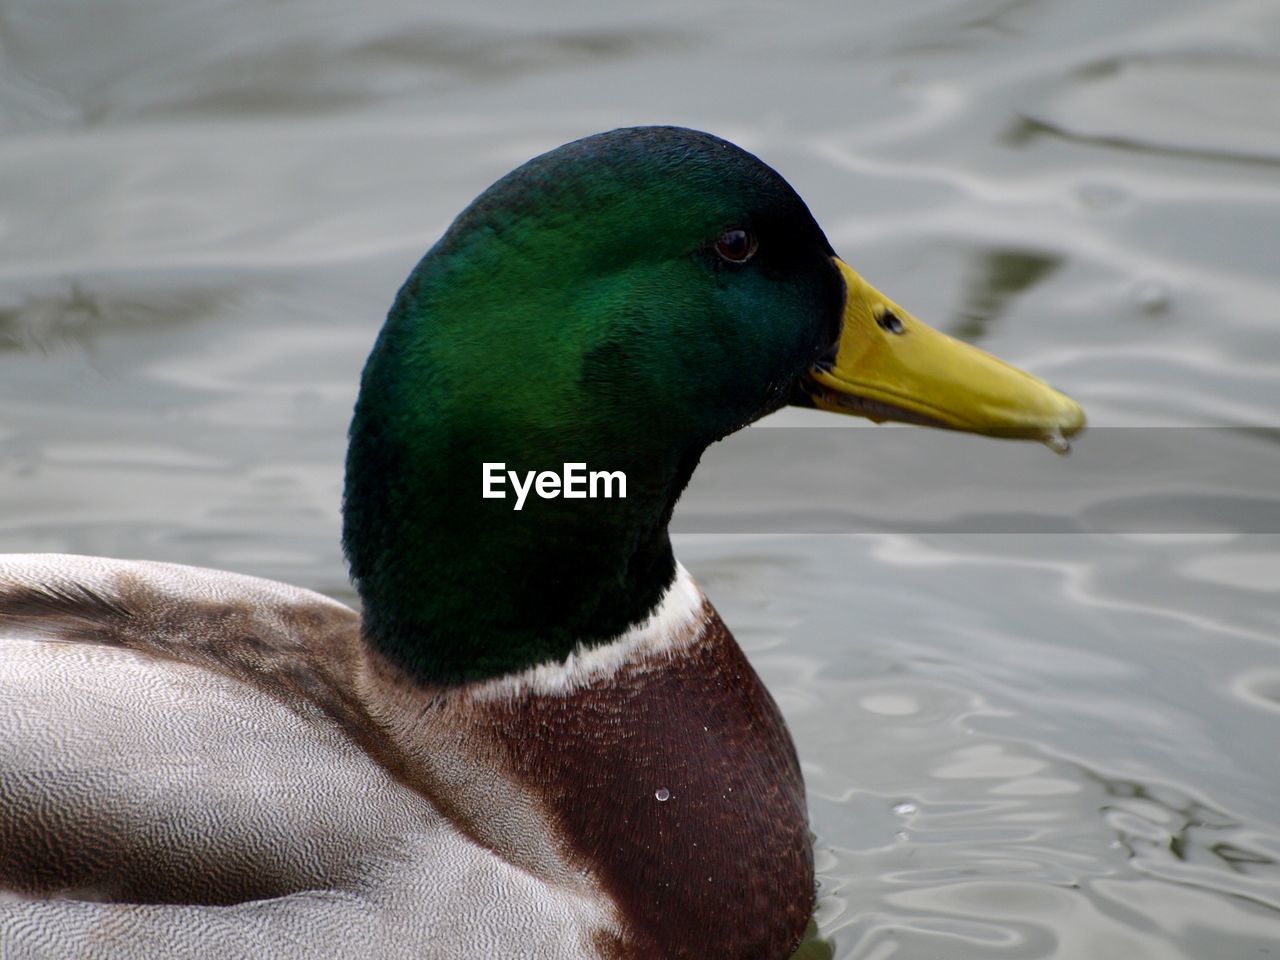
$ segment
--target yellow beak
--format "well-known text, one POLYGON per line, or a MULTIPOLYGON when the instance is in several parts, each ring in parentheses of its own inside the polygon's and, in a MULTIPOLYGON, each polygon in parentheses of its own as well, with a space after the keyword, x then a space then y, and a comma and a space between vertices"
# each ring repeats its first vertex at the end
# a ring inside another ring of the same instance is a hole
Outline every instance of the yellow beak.
POLYGON ((835 262, 847 285, 843 327, 834 362, 821 363, 810 370, 804 386, 813 404, 822 409, 864 417, 879 422, 893 420, 1001 437, 1036 439, 1054 445, 1084 428, 1085 416, 1079 405, 1044 382, 972 346, 930 328, 873 288, 838 257, 835 262))

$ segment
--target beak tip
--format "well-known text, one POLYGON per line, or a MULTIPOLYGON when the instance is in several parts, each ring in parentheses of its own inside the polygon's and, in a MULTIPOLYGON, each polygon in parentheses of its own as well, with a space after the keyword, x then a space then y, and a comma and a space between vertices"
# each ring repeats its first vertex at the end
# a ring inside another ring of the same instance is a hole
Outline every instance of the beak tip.
POLYGON ((1080 405, 1070 398, 1063 394, 1059 394, 1062 404, 1061 420, 1058 428, 1064 437, 1070 437, 1079 433, 1085 428, 1087 420, 1084 410, 1080 405))

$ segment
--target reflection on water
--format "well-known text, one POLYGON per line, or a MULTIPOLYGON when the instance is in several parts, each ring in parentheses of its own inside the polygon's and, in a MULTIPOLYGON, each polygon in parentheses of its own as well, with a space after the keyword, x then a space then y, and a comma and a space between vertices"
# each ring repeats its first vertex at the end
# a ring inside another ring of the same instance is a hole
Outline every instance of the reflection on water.
POLYGON ((1272 94, 1280 75, 1280 65, 1271 57, 1246 52, 1230 56, 1210 50, 1108 58, 1077 69, 1074 82, 1047 106, 1043 117, 1024 117, 1005 134, 1012 145, 1046 134, 1117 149, 1149 151, 1165 155, 1236 163, 1280 165, 1280 105, 1272 94))
POLYGON ((1280 165, 1280 158, 1272 154, 1256 155, 1245 152, 1236 153, 1220 148, 1189 146, 1173 147, 1134 140, 1122 135, 1088 134, 1077 132, 1068 127, 1059 126, 1049 121, 1028 117, 1020 117, 1004 134, 1003 141, 1014 147, 1028 145, 1040 137, 1052 137, 1071 142, 1113 149, 1147 152, 1163 156, 1181 156, 1192 159, 1272 166, 1280 165))
MULTIPOLYGON (((594 130, 635 122, 680 122, 724 134, 765 156, 799 188, 843 256, 894 298, 1069 391, 1099 427, 1063 462, 1039 449, 915 431, 787 430, 772 440, 741 436, 715 448, 680 517, 732 523, 687 526, 678 547, 766 678, 792 725, 809 781, 821 890, 807 959, 1199 960, 1267 955, 1280 940, 1280 772, 1273 760, 1280 724, 1280 541, 1273 466, 1280 415, 1274 226, 1280 217, 1280 98, 1275 97, 1280 8, 1270 0, 1146 0, 1128 5, 962 0, 860 7, 830 0, 788 9, 705 0, 638 7, 382 2, 357 8, 332 0, 221 4, 0 0, 0 539, 7 550, 59 550, 189 562, 275 577, 351 599, 336 538, 344 433, 360 367, 392 295, 413 263, 471 196, 531 153, 594 130), (838 515, 859 535, 803 536, 838 515)), ((831 425, 808 411, 783 411, 774 425, 831 425)))
MULTIPOLYGON (((1260 876, 1268 873, 1260 868, 1276 866, 1276 861, 1264 851, 1247 849, 1248 840, 1231 840, 1244 833, 1240 823, 1173 788, 1153 786, 1136 782, 1104 777, 1082 770, 1083 775, 1097 782, 1115 802, 1101 808, 1106 821, 1115 829, 1118 843, 1132 858, 1142 861, 1143 869, 1152 870, 1155 864, 1170 860, 1186 863, 1201 861, 1218 868, 1225 867, 1236 873, 1248 875, 1256 868, 1260 876)), ((1260 904, 1280 911, 1280 902, 1264 901, 1260 904)))
POLYGON ((141 295, 136 290, 117 295, 93 290, 74 279, 61 291, 31 294, 20 303, 0 308, 0 350, 22 351, 50 355, 69 349, 92 351, 96 341, 142 327, 156 334, 181 324, 212 320, 225 305, 226 295, 196 288, 181 288, 156 295, 141 295))
POLYGON ((1015 297, 1032 287, 1061 264, 1062 257, 1017 249, 992 249, 982 253, 962 300, 957 322, 948 328, 952 335, 970 342, 980 343, 986 338, 989 326, 1004 314, 1015 297))

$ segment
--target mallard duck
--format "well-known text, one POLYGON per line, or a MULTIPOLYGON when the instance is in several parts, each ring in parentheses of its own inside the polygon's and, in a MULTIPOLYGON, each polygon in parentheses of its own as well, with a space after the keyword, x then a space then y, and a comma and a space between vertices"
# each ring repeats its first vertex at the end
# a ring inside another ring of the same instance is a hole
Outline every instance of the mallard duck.
POLYGON ((1084 425, 1080 407, 1040 381, 925 326, 840 261, 802 200, 778 173, 732 143, 684 128, 621 129, 573 142, 531 160, 481 193, 418 264, 397 296, 363 373, 346 462, 343 541, 364 614, 307 590, 231 573, 160 563, 55 555, 8 556, 0 568, 0 953, 7 958, 45 957, 784 958, 799 944, 816 890, 801 771, 780 712, 711 604, 674 557, 667 527, 674 506, 706 446, 786 404, 1012 437, 1070 436, 1084 425), (590 489, 598 474, 615 483, 611 497, 590 489))

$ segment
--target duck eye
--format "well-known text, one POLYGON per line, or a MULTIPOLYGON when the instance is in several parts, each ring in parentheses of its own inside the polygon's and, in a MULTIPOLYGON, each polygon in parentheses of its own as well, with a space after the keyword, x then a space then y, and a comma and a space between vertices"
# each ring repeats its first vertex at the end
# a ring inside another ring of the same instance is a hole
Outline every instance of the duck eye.
POLYGON ((902 322, 893 311, 889 309, 885 309, 877 318, 878 325, 884 330, 893 334, 900 335, 904 333, 905 329, 902 322))
POLYGON ((753 256, 757 248, 757 242, 753 234, 745 229, 735 228, 726 231, 717 239, 714 246, 717 254, 724 260, 731 263, 744 263, 753 256))

